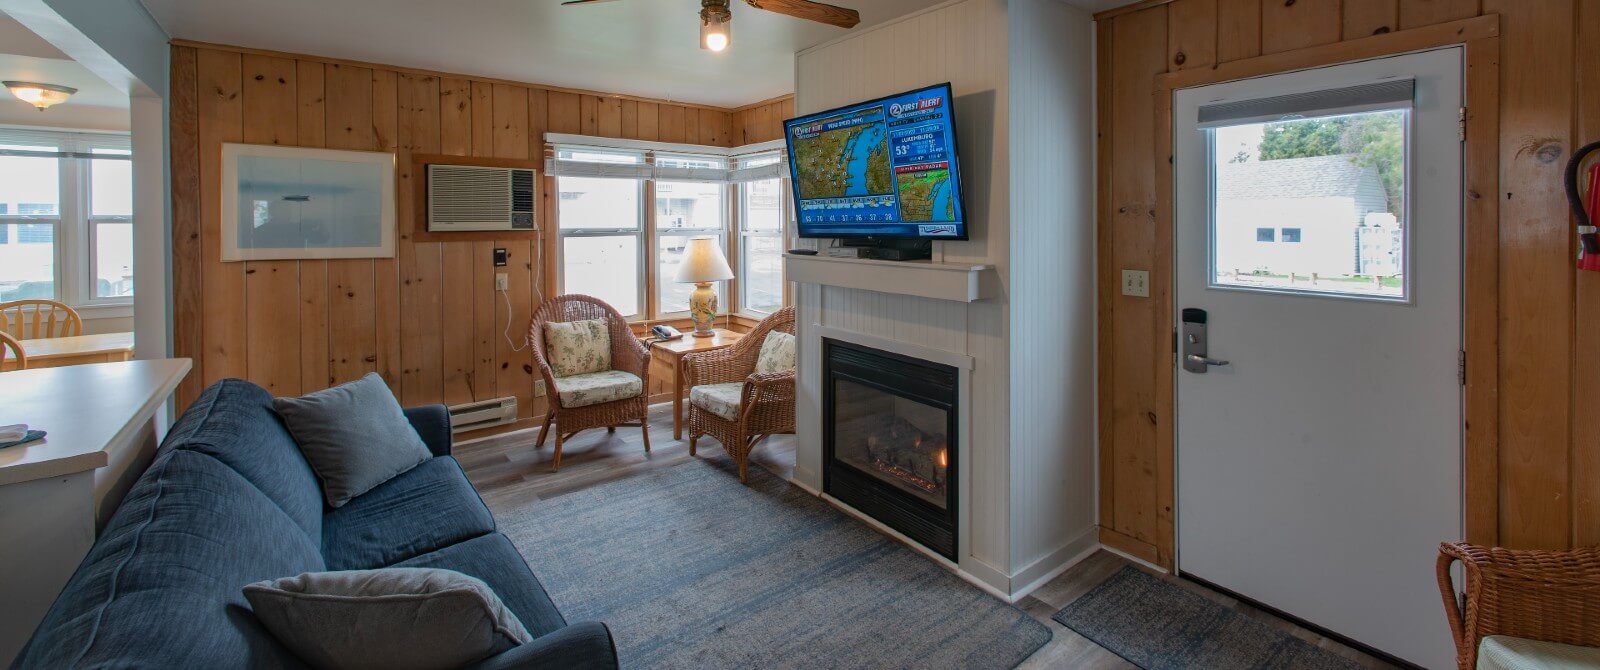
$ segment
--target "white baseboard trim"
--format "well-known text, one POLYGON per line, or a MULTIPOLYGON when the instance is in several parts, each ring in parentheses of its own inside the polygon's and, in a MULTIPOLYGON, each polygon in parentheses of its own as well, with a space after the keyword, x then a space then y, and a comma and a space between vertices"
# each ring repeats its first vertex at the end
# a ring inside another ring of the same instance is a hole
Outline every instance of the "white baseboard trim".
POLYGON ((1071 539, 1055 550, 1021 570, 1011 580, 1012 584, 1024 584, 1019 588, 1013 588, 1013 601, 1022 599, 1033 591, 1094 554, 1101 548, 1097 538, 1098 528, 1092 525, 1077 536, 1071 539))

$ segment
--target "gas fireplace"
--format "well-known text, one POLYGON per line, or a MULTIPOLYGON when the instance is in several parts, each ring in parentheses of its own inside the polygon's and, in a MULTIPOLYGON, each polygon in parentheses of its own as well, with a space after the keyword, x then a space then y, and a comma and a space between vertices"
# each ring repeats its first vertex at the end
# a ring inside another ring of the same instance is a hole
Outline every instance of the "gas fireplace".
POLYGON ((830 495, 954 561, 956 557, 958 370, 948 366, 829 338, 823 338, 824 490, 830 495))

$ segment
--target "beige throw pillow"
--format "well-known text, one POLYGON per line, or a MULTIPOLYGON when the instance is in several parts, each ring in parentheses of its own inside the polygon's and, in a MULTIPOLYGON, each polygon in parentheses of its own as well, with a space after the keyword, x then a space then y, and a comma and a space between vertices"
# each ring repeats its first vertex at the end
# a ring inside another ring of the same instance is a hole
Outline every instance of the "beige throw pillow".
POLYGON ((796 365, 796 338, 791 334, 774 331, 768 334, 763 341, 755 368, 755 374, 765 374, 790 371, 794 370, 796 365))
POLYGON ((463 667, 532 640, 527 629, 482 580, 451 570, 428 568, 387 568, 383 569, 310 573, 249 584, 242 589, 256 616, 279 641, 313 667, 411 669, 463 667))
POLYGON ((570 322, 547 323, 545 327, 546 354, 554 376, 563 377, 603 371, 611 369, 611 344, 609 331, 605 319, 593 319, 570 322))

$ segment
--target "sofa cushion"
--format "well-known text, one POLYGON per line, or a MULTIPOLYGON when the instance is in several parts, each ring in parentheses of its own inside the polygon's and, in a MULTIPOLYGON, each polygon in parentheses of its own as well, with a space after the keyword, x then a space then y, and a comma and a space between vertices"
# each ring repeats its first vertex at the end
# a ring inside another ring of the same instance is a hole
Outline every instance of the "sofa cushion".
POLYGON ((562 407, 569 408, 581 407, 636 397, 643 393, 643 381, 636 375, 624 371, 609 370, 562 377, 558 377, 554 379, 558 396, 562 407))
POLYGON ((762 343, 754 369, 754 374, 767 374, 781 372, 793 371, 796 366, 796 339, 792 334, 776 331, 772 331, 767 334, 762 343))
POLYGON ((611 344, 609 331, 605 319, 591 319, 569 322, 552 322, 545 325, 546 356, 555 377, 565 377, 608 370, 611 366, 611 344))
POLYGON ((323 522, 322 549, 329 570, 352 570, 382 567, 465 540, 492 532, 495 527, 493 518, 453 457, 436 457, 384 483, 338 508, 330 510, 323 522))
POLYGON ((271 408, 272 397, 266 390, 250 382, 236 379, 226 379, 209 386, 170 429, 162 447, 162 451, 177 449, 193 451, 211 456, 232 468, 270 498, 312 538, 320 537, 324 503, 316 477, 292 437, 271 408))
POLYGON ((301 658, 320 668, 362 667, 422 670, 463 667, 532 640, 531 635, 484 582, 456 571, 433 568, 387 568, 375 570, 317 572, 248 584, 243 590, 258 617, 275 636, 301 658))
POLYGON ((1480 640, 1477 670, 1569 670, 1590 669, 1600 667, 1600 648, 1585 647, 1504 636, 1488 636, 1480 640))
POLYGON ((565 626, 565 621, 519 552, 503 534, 491 533, 401 562, 395 567, 430 567, 454 570, 485 581, 535 638, 548 634, 565 626))
POLYGON ((425 461, 432 456, 387 385, 377 373, 369 373, 360 379, 310 393, 297 398, 274 398, 272 408, 281 416, 320 481, 327 503, 335 508, 425 461))
POLYGON ((698 385, 691 388, 689 396, 692 405, 729 421, 738 421, 744 382, 729 382, 716 384, 698 385))
POLYGON ((220 460, 187 449, 163 452, 130 491, 17 660, 17 667, 296 667, 302 664, 261 625, 249 608, 241 590, 244 585, 264 579, 325 569, 315 542, 269 497, 220 460))

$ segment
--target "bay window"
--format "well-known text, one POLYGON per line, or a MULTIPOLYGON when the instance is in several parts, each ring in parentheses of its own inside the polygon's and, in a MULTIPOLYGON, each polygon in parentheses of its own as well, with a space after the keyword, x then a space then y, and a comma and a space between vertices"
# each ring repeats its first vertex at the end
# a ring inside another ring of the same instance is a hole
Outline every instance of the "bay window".
POLYGON ((634 151, 619 146, 558 145, 546 169, 557 181, 561 293, 587 293, 610 303, 631 320, 650 321, 686 317, 694 285, 675 282, 675 272, 691 237, 714 236, 736 270, 733 293, 728 282, 714 283, 722 310, 760 316, 780 308, 783 301, 782 250, 788 199, 781 179, 765 174, 736 178, 746 167, 766 166, 774 175, 780 161, 776 152, 732 158, 726 153, 698 153, 658 150, 662 145, 641 142, 634 151), (737 159, 739 169, 730 169, 737 159))
POLYGON ((23 299, 54 299, 76 306, 130 304, 134 288, 132 278, 132 183, 131 154, 127 135, 55 132, 0 128, 0 301, 23 299))

